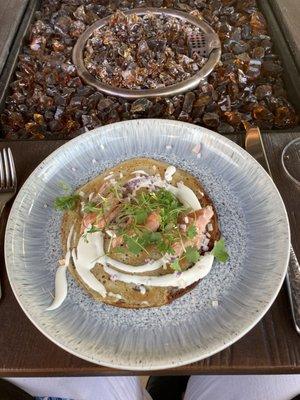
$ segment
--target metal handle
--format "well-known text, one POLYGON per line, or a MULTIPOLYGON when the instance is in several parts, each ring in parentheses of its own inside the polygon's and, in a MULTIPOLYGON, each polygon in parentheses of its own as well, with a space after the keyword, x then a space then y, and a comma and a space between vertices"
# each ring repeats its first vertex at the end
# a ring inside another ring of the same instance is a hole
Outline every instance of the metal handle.
POLYGON ((300 335, 300 266, 294 251, 293 247, 291 247, 290 252, 290 257, 288 270, 286 278, 287 286, 288 291, 289 295, 293 318, 296 330, 300 335))
MULTIPOLYGON (((1 216, 6 203, 1 203, 0 201, 0 218, 1 220, 1 216)), ((2 296, 1 282, 0 285, 0 300, 2 296)))
MULTIPOLYGON (((299 335, 300 333, 300 266, 293 248, 291 245, 290 250, 290 256, 287 274, 286 277, 286 282, 289 296, 293 319, 296 330, 299 335)), ((270 168, 262 139, 261 133, 259 128, 252 128, 247 131, 246 135, 245 144, 245 148, 263 167, 269 174, 272 177, 271 169, 270 168)))

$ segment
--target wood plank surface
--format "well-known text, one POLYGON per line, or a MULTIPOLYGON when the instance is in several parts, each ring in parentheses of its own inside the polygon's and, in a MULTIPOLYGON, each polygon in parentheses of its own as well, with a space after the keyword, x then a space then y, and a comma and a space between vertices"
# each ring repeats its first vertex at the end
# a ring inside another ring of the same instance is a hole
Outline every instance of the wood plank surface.
POLYGON ((21 20, 27 4, 29 0, 1 0, 0 3, 0 67, 0 74, 7 58, 17 29, 21 20))
MULTIPOLYGON (((51 342, 38 331, 23 313, 13 295, 6 275, 3 254, 3 243, 6 219, 8 215, 8 207, 0 222, 0 276, 3 292, 3 296, 0 302, 0 319, 1 323, 0 338, 0 376, 52 376, 93 375, 149 375, 148 371, 140 372, 121 371, 95 365, 82 360, 62 350, 51 342)), ((199 374, 286 373, 300 373, 300 338, 294 330, 285 286, 283 287, 277 299, 265 317, 243 338, 227 349, 205 360, 183 367, 163 371, 151 372, 152 375, 199 374)), ((300 238, 296 235, 300 221, 299 208, 299 197, 294 187, 289 185, 283 171, 280 167, 280 158, 281 150, 286 143, 298 134, 276 133, 263 135, 274 178, 286 202, 289 212, 294 239, 293 243, 299 258, 300 254, 300 238)), ((19 186, 23 183, 35 166, 64 142, 59 141, 30 142, 0 142, 0 149, 9 145, 15 157, 18 174, 19 186)), ((240 145, 244 139, 240 137, 240 145)))

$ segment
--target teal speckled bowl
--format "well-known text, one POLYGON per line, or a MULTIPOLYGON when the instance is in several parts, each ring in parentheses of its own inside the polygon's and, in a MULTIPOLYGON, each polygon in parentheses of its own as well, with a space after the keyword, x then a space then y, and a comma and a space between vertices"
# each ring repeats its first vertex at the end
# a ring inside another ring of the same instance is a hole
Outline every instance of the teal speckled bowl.
POLYGON ((275 299, 281 286, 287 269, 290 241, 289 225, 284 204, 272 180, 257 162, 239 146, 216 133, 195 125, 167 120, 145 119, 117 123, 98 128, 72 140, 58 149, 39 165, 21 189, 13 205, 6 230, 5 245, 5 257, 9 279, 15 295, 26 315, 41 332, 59 346, 73 354, 86 360, 111 367, 134 370, 153 370, 180 366, 208 357, 230 345, 248 332, 264 315, 275 299), (221 230, 226 242, 230 256, 226 265, 215 262, 209 275, 202 280, 195 289, 168 305, 159 308, 130 310, 113 307, 94 301, 76 284, 72 277, 68 276, 68 297, 60 308, 54 311, 44 311, 51 302, 58 259, 62 257, 60 245, 60 228, 61 214, 52 209, 53 200, 60 194, 59 181, 69 182, 73 189, 120 161, 137 156, 145 156, 165 160, 190 172, 200 179, 215 205, 219 216, 221 230))

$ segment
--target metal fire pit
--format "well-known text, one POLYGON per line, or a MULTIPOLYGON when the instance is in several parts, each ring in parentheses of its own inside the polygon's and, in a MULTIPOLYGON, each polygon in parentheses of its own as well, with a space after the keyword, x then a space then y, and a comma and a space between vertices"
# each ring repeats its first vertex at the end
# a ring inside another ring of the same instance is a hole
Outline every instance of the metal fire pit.
MULTIPOLYGON (((209 106, 203 105, 203 116, 197 117, 197 101, 201 92, 188 90, 186 96, 170 97, 170 101, 166 102, 158 97, 156 101, 146 102, 148 110, 135 112, 131 109, 135 104, 122 101, 122 97, 116 98, 111 97, 105 102, 107 95, 100 96, 100 102, 114 109, 110 116, 109 109, 99 110, 96 105, 86 105, 70 107, 69 102, 78 95, 77 91, 87 89, 89 85, 81 79, 83 86, 77 79, 74 93, 68 97, 63 120, 70 118, 78 122, 77 127, 70 132, 59 132, 50 128, 48 120, 43 128, 45 132, 45 140, 60 139, 68 139, 94 127, 87 127, 79 120, 81 112, 91 119, 95 119, 94 124, 99 118, 99 124, 106 124, 118 119, 122 120, 140 117, 141 118, 150 117, 184 119, 201 126, 208 126, 203 119, 205 113, 209 115, 214 111, 209 106), (185 114, 186 106, 190 107, 189 99, 195 100, 191 109, 185 114), (176 106, 174 113, 168 114, 168 106, 176 106), (79 115, 74 114, 79 110, 79 115)), ((258 7, 258 11, 262 12, 268 22, 268 33, 266 37, 270 36, 273 47, 271 56, 278 56, 284 70, 279 79, 284 81, 284 85, 279 84, 287 93, 287 101, 292 103, 293 107, 300 112, 300 65, 298 61, 296 48, 293 40, 297 37, 290 34, 288 29, 285 8, 278 9, 274 6, 280 4, 280 0, 256 0, 258 7)), ((44 20, 43 12, 44 8, 51 0, 41 2, 41 0, 28 0, 27 6, 18 28, 15 33, 6 61, 0 76, 0 117, 4 117, 6 112, 13 111, 20 113, 19 106, 20 102, 11 98, 12 92, 12 85, 19 79, 15 72, 20 70, 20 55, 30 53, 29 45, 34 21, 40 18, 44 20), (14 107, 12 101, 17 101, 14 107)), ((24 123, 24 131, 12 136, 9 140, 22 140, 22 138, 37 140, 37 138, 25 133, 25 123, 34 123, 34 113, 38 112, 45 118, 45 112, 54 113, 57 104, 39 109, 39 103, 28 114, 24 123)), ((260 128, 276 133, 279 129, 288 133, 292 131, 300 132, 300 125, 278 128, 273 125, 269 128, 260 128)), ((243 126, 233 126, 235 134, 244 134, 243 126)), ((0 143, 5 136, 4 122, 0 126, 0 143)), ((88 104, 89 98, 94 95, 97 99, 94 87, 90 86, 91 93, 84 102, 88 104)), ((266 83, 263 76, 261 81, 253 81, 254 85, 258 86, 266 83)), ((13 132, 14 127, 13 123, 7 124, 8 132, 13 132)), ((220 125, 228 123, 221 114, 220 125)), ((182 3, 175 1, 168 1, 176 7, 182 3)), ((40 85, 32 79, 33 89, 40 85)), ((69 53, 66 59, 67 65, 71 65, 69 53)), ((239 105, 234 111, 244 113, 239 105)), ((76 3, 85 5, 90 2, 82 1, 76 3)), ((293 9, 291 4, 287 8, 291 13, 293 9)), ((55 85, 61 90, 63 83, 55 85)), ((241 1, 237 1, 233 6, 234 9, 241 1)), ((203 92, 203 96, 210 96, 210 93, 203 92)), ((46 53, 48 57, 52 52, 48 49, 46 53)), ((226 21, 230 16, 223 15, 226 21)), ((73 10, 68 11, 71 18, 73 10)), ((72 74, 72 79, 76 80, 75 74, 72 74)), ((67 90, 69 86, 67 81, 65 85, 67 90)), ((227 60, 224 56, 224 66, 227 60)), ((237 100, 243 103, 242 99, 238 98, 237 100)), ((250 121, 255 124, 255 118, 250 121)), ((221 86, 215 85, 216 90, 221 86)), ((45 74, 41 69, 40 74, 45 74)), ((266 81, 271 82, 266 76, 266 81)), ((15 30, 12 25, 11 29, 15 30)), ((133 0, 130 4, 134 4, 133 0)))
POLYGON ((95 30, 103 27, 108 23, 110 16, 99 20, 92 24, 79 38, 73 49, 73 62, 77 68, 78 75, 88 84, 107 94, 132 99, 150 97, 173 96, 195 88, 211 73, 220 60, 221 54, 221 44, 218 36, 214 30, 204 21, 198 19, 186 13, 175 10, 155 8, 137 8, 123 13, 129 15, 135 14, 141 16, 150 13, 157 15, 161 15, 175 17, 191 24, 200 29, 203 40, 202 50, 204 56, 208 58, 201 70, 191 77, 178 83, 161 88, 153 89, 130 89, 115 87, 105 84, 95 77, 86 69, 83 58, 83 52, 87 41, 93 34, 95 30))

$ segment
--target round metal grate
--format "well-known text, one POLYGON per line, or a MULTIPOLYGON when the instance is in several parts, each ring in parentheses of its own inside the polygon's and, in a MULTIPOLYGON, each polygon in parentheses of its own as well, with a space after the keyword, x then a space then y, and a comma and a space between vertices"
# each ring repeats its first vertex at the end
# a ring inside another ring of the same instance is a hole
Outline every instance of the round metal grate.
POLYGON ((130 15, 135 14, 141 16, 150 13, 157 15, 163 15, 178 18, 193 25, 202 31, 198 34, 193 34, 188 37, 188 45, 190 54, 197 53, 201 56, 207 58, 207 62, 203 66, 196 74, 187 79, 172 85, 153 89, 129 89, 116 87, 108 85, 102 82, 94 76, 86 69, 83 58, 83 52, 87 41, 93 34, 95 30, 103 27, 108 23, 110 16, 97 21, 90 26, 78 39, 74 47, 72 56, 73 62, 77 68, 78 75, 88 84, 105 93, 110 95, 133 99, 145 97, 149 97, 172 96, 195 88, 211 73, 219 61, 221 56, 221 44, 217 34, 205 21, 199 20, 191 15, 176 10, 155 8, 137 8, 124 13, 130 15))
POLYGON ((209 57, 211 53, 214 49, 218 48, 219 42, 220 44, 218 37, 216 37, 216 34, 213 34, 201 32, 200 33, 196 33, 188 35, 188 40, 189 50, 190 54, 196 53, 203 57, 209 57))

